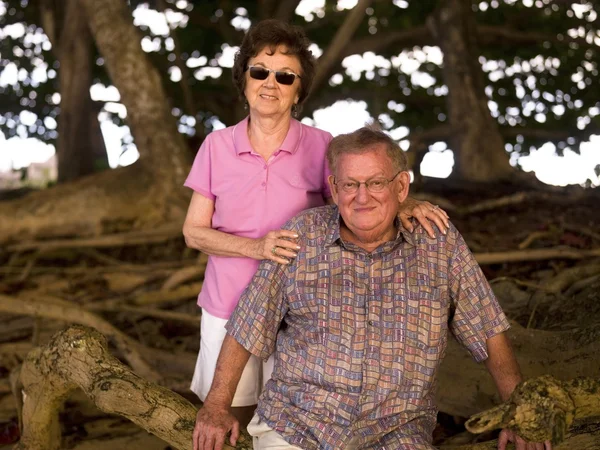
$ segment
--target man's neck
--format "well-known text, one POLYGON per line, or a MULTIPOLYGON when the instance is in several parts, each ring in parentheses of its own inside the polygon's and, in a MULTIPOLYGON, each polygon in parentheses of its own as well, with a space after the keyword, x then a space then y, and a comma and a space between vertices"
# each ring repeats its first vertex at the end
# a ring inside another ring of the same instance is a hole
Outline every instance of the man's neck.
POLYGON ((392 227, 384 230, 375 230, 371 232, 363 232, 356 230, 354 231, 347 227, 341 219, 340 228, 340 237, 344 240, 352 243, 356 245, 369 253, 373 251, 381 245, 387 242, 393 241, 397 235, 397 228, 394 223, 392 227))

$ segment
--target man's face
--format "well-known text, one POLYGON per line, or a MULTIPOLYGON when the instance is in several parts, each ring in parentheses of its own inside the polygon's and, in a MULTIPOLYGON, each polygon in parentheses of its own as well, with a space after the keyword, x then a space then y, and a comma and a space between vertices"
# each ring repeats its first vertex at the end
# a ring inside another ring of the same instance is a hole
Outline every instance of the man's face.
POLYGON ((343 154, 338 157, 336 173, 329 179, 333 198, 347 227, 362 240, 371 238, 375 240, 387 233, 394 231, 394 220, 398 212, 399 203, 403 201, 408 194, 410 178, 408 172, 404 171, 397 174, 383 144, 377 144, 361 154, 343 154), (365 184, 361 184, 355 192, 346 192, 344 187, 350 185, 354 182, 363 182, 377 180, 389 180, 396 176, 381 192, 375 192, 368 190, 365 184))

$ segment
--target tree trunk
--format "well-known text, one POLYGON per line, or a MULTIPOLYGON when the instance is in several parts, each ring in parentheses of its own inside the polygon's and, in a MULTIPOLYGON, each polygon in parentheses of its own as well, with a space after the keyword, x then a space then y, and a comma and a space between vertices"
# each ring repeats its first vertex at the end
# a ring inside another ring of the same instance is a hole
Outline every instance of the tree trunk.
POLYGON ((443 74, 449 93, 447 97, 448 121, 453 132, 449 142, 454 154, 453 176, 466 181, 487 182, 494 182, 514 176, 514 170, 509 163, 509 157, 504 147, 504 142, 497 125, 488 108, 488 100, 485 94, 485 81, 483 72, 478 60, 479 54, 476 43, 476 24, 471 0, 442 0, 432 20, 436 39, 444 54, 443 74))
POLYGON ((30 195, 20 200, 4 203, 0 215, 0 244, 16 240, 70 236, 74 235, 89 236, 133 229, 148 228, 168 222, 182 223, 190 194, 181 186, 191 165, 183 136, 178 133, 158 72, 152 65, 140 46, 141 38, 133 24, 133 19, 126 3, 120 0, 78 0, 78 6, 84 10, 97 46, 105 61, 108 72, 127 109, 127 121, 141 156, 136 164, 119 170, 107 171, 30 195))
POLYGON ((150 164, 155 180, 148 188, 162 198, 165 194, 165 189, 171 193, 175 188, 179 190, 189 168, 189 161, 184 138, 177 131, 175 119, 171 113, 160 75, 141 48, 141 36, 132 23, 132 17, 126 3, 120 0, 79 0, 79 4, 85 9, 93 35, 99 50, 105 59, 108 73, 120 93, 122 101, 127 109, 127 122, 130 127, 141 157, 145 164, 150 164))
POLYGON ((58 181, 62 183, 108 168, 108 159, 105 145, 98 120, 98 110, 91 98, 89 92, 92 80, 93 54, 93 43, 84 13, 77 5, 76 0, 61 2, 54 0, 41 0, 40 17, 44 30, 49 38, 56 58, 60 64, 59 75, 60 113, 57 119, 58 123, 57 157, 58 165, 58 181))
POLYGON ((62 28, 59 36, 55 37, 55 52, 60 63, 59 78, 61 99, 58 120, 57 158, 58 162, 58 179, 60 183, 73 180, 108 167, 108 160, 104 141, 98 120, 98 112, 90 96, 90 88, 92 81, 93 43, 85 15, 77 0, 67 0, 63 6, 55 9, 55 17, 62 13, 62 28))

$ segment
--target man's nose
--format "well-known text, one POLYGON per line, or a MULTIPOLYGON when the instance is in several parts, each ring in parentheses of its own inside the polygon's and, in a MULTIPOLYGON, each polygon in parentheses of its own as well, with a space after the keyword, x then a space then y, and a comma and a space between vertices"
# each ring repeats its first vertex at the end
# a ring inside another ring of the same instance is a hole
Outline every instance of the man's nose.
POLYGON ((370 193, 367 188, 366 184, 362 183, 358 186, 358 189, 356 195, 356 200, 362 203, 366 203, 370 198, 370 193))

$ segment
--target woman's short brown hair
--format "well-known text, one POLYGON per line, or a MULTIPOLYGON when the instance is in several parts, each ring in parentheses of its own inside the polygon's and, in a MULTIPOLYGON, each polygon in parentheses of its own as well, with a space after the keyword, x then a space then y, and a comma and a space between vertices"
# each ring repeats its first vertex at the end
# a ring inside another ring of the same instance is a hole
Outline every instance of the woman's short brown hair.
POLYGON ((265 47, 269 47, 270 51, 274 52, 278 46, 282 45, 287 48, 286 54, 298 57, 301 67, 301 74, 298 105, 302 104, 308 95, 314 78, 316 62, 314 57, 309 49, 310 42, 302 28, 274 19, 268 19, 259 22, 250 28, 243 40, 239 50, 236 54, 232 71, 233 81, 239 92, 241 98, 244 98, 246 79, 244 74, 248 65, 248 61, 262 51, 265 47))
POLYGON ((404 171, 408 170, 408 163, 406 154, 393 139, 379 128, 377 124, 370 124, 351 133, 338 135, 329 144, 326 156, 331 173, 335 176, 339 156, 343 154, 361 154, 371 149, 376 145, 384 145, 387 153, 392 163, 392 167, 394 172, 404 171))

